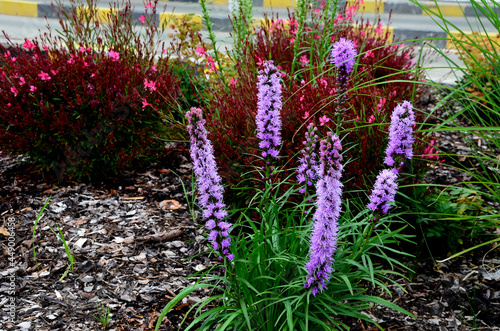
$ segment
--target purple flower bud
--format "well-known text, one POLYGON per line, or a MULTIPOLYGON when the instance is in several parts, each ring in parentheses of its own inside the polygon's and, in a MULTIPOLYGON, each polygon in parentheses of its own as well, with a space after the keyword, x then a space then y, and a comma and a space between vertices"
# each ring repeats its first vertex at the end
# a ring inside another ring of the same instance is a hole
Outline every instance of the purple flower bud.
POLYGON ((316 150, 317 136, 315 135, 316 127, 314 127, 313 123, 310 123, 307 128, 307 131, 305 135, 305 139, 304 144, 307 146, 301 151, 303 156, 299 161, 299 165, 297 169, 297 180, 299 184, 306 182, 308 186, 312 186, 316 182, 317 178, 317 160, 314 151, 316 150))

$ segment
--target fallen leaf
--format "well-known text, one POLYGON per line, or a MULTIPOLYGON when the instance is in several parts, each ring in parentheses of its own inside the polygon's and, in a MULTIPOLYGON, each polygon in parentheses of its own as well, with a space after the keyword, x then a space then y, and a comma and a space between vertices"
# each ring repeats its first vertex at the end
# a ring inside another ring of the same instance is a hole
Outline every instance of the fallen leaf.
POLYGON ((159 174, 160 173, 169 174, 171 170, 169 169, 158 169, 159 174))
POLYGON ((172 210, 176 210, 182 208, 181 204, 178 201, 174 200, 163 200, 165 201, 161 201, 159 205, 162 210, 168 210, 166 209, 172 210))

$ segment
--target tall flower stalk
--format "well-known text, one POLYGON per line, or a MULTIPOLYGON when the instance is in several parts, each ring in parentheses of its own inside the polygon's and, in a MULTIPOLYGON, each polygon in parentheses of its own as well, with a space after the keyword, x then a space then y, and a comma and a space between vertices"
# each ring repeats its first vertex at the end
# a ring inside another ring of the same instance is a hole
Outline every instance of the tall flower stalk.
POLYGON ((327 138, 320 141, 320 162, 318 170, 318 175, 319 179, 316 186, 317 194, 316 206, 317 208, 314 214, 314 222, 310 246, 310 258, 306 266, 308 273, 304 287, 311 288, 311 292, 314 296, 326 289, 327 284, 333 271, 333 255, 337 246, 338 220, 340 216, 341 208, 342 184, 340 180, 343 167, 341 163, 342 157, 340 153, 342 149, 341 143, 339 137, 328 131, 327 138))
POLYGON ((187 128, 191 141, 190 153, 193 163, 193 167, 196 178, 199 196, 199 203, 202 208, 202 216, 206 221, 206 227, 211 231, 209 235, 209 241, 214 250, 218 251, 220 255, 218 260, 222 261, 224 255, 230 262, 235 258, 229 249, 231 245, 231 238, 228 236, 232 225, 224 220, 227 216, 226 206, 223 201, 223 194, 224 190, 217 170, 212 143, 208 138, 208 134, 205 128, 205 121, 202 116, 202 110, 198 108, 193 108, 185 114, 188 121, 187 128))
POLYGON ((299 161, 299 165, 297 169, 297 180, 299 184, 305 184, 304 187, 300 188, 300 193, 304 194, 307 188, 314 186, 317 180, 318 162, 317 163, 316 145, 319 137, 316 133, 317 129, 312 122, 307 127, 307 131, 305 135, 305 139, 303 143, 304 147, 301 151, 301 157, 299 161))
POLYGON ((391 124, 389 130, 389 140, 386 152, 386 156, 384 163, 392 168, 396 164, 394 157, 400 155, 407 159, 411 159, 413 155, 413 144, 414 140, 413 133, 413 127, 416 123, 412 104, 406 100, 400 105, 396 106, 391 116, 391 124))
POLYGON ((257 132, 256 136, 259 140, 259 147, 262 151, 261 154, 266 162, 266 171, 265 180, 272 174, 268 170, 268 166, 272 158, 278 158, 281 145, 281 127, 282 125, 280 112, 282 108, 282 93, 281 78, 278 69, 273 65, 273 61, 265 61, 263 64, 263 69, 259 71, 257 89, 258 87, 258 96, 256 122, 257 132))
POLYGON ((332 48, 330 61, 334 64, 337 69, 336 111, 337 117, 337 121, 336 125, 338 134, 343 119, 344 111, 345 113, 344 105, 347 99, 347 88, 351 71, 353 70, 356 60, 358 54, 354 44, 351 40, 344 38, 339 38, 341 39, 333 44, 332 48))
POLYGON ((385 214, 392 207, 390 203, 394 203, 398 185, 397 181, 399 169, 403 164, 402 160, 396 169, 396 162, 394 158, 399 155, 407 159, 411 159, 413 155, 413 144, 414 140, 413 133, 413 127, 415 124, 415 118, 412 104, 405 100, 401 105, 396 106, 391 116, 391 122, 389 132, 388 145, 386 151, 386 155, 384 163, 392 168, 382 170, 378 175, 372 192, 369 198, 370 201, 367 207, 374 212, 379 211, 385 214))

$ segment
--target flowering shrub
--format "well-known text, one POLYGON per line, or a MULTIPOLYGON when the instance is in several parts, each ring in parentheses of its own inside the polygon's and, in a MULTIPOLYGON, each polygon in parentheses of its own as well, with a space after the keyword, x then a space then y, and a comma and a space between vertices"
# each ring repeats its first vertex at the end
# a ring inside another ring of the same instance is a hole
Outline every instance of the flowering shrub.
POLYGON ((31 54, 23 53, 14 58, 7 50, 1 62, 0 77, 0 146, 3 151, 29 155, 43 174, 54 171, 58 177, 80 179, 112 174, 133 164, 155 156, 163 150, 163 143, 157 139, 165 133, 162 112, 176 112, 176 100, 180 95, 177 82, 166 66, 151 67, 143 69, 139 58, 134 65, 125 61, 117 51, 98 53, 89 48, 63 50, 46 48, 43 54, 38 44, 26 41, 24 47, 29 49, 31 54))

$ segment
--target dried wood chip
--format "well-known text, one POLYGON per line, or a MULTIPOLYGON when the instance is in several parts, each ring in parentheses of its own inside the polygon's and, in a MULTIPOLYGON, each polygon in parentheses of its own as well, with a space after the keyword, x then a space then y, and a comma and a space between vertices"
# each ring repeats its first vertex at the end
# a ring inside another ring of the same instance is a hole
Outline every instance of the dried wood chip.
POLYGON ((136 238, 135 240, 138 241, 147 242, 151 241, 154 242, 159 242, 171 240, 180 236, 184 233, 182 229, 177 229, 179 230, 175 230, 167 232, 163 232, 136 238))
POLYGON ((182 208, 183 208, 179 202, 175 200, 163 200, 165 201, 161 201, 159 205, 162 210, 176 210, 182 208))

